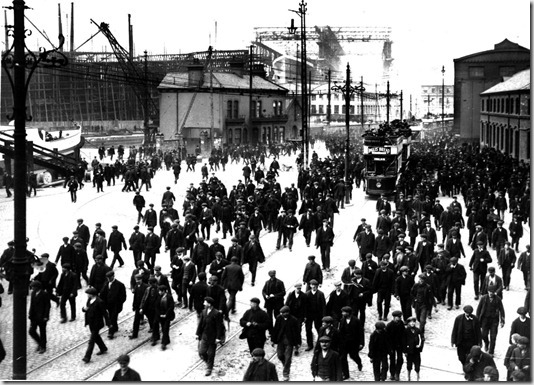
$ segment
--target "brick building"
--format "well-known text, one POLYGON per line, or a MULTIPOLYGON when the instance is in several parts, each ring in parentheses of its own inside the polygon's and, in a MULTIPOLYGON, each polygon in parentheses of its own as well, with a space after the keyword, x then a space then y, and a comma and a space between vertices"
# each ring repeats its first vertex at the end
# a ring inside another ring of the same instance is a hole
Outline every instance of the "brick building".
POLYGON ((455 71, 454 86, 454 126, 453 131, 466 141, 478 141, 480 133, 480 94, 484 91, 516 73, 530 67, 530 50, 506 39, 495 45, 494 49, 468 55, 454 60, 455 71))
POLYGON ((506 154, 525 161, 530 161, 531 146, 530 135, 530 68, 519 72, 510 78, 496 85, 481 93, 480 118, 480 143, 494 148, 506 154))

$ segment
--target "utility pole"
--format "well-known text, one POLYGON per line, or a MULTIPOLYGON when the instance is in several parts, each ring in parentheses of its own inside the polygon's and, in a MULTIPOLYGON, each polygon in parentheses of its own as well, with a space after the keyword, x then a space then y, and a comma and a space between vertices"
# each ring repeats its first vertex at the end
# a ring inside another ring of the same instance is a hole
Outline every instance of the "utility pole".
POLYGON ((403 118, 403 93, 401 89, 400 96, 400 119, 402 122, 403 118))
MULTIPOLYGON (((346 137, 345 162, 344 176, 345 182, 345 186, 348 186, 349 175, 348 171, 349 167, 350 141, 350 103, 351 95, 355 92, 360 92, 362 93, 366 90, 363 87, 363 79, 359 86, 350 86, 350 66, 347 62, 346 78, 345 85, 341 86, 335 84, 332 88, 332 90, 340 92, 343 94, 345 101, 345 115, 346 137)), ((350 191, 346 187, 345 203, 350 203, 350 191)))
POLYGON ((365 118, 364 111, 364 89, 365 91, 363 84, 363 76, 361 76, 360 87, 360 94, 361 114, 361 134, 365 133, 364 132, 364 116, 365 118))
POLYGON ((251 137, 252 133, 253 109, 252 103, 253 81, 252 67, 253 61, 253 45, 250 45, 249 50, 250 48, 249 57, 249 126, 246 140, 247 144, 249 142, 248 138, 251 137))
POLYGON ((328 84, 327 103, 328 101, 327 108, 327 123, 329 126, 331 119, 331 70, 329 67, 328 72, 328 84))
POLYGON ((442 130, 443 134, 445 132, 444 117, 444 76, 445 70, 443 65, 441 70, 442 74, 442 113, 442 130))

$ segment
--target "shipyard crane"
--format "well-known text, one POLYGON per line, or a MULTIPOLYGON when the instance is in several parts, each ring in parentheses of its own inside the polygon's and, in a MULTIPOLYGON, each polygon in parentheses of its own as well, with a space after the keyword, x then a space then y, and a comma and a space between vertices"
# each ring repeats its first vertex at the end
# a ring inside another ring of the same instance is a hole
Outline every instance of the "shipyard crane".
POLYGON ((121 68, 125 75, 133 80, 129 83, 138 99, 142 104, 144 112, 144 140, 143 144, 153 148, 155 144, 155 134, 158 128, 150 125, 150 121, 156 122, 159 121, 159 109, 154 99, 150 97, 149 90, 149 81, 147 67, 147 59, 145 54, 145 59, 144 74, 130 58, 129 52, 120 45, 112 33, 109 28, 109 24, 103 22, 98 24, 91 18, 91 22, 97 26, 102 34, 107 38, 121 68))

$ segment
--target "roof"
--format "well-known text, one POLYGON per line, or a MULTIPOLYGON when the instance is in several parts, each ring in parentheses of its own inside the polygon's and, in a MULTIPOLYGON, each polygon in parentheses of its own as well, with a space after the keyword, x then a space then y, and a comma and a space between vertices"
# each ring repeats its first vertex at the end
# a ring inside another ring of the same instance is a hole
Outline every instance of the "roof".
MULTIPOLYGON (((210 73, 206 71, 203 75, 204 77, 201 89, 210 89, 210 84, 215 89, 241 89, 246 90, 250 89, 250 78, 248 75, 240 76, 234 73, 224 72, 215 72, 214 70, 212 82, 210 82, 210 73)), ((189 85, 189 77, 188 72, 181 72, 179 73, 168 73, 157 88, 161 89, 191 90, 196 88, 189 85)), ((270 81, 261 77, 254 75, 252 81, 252 88, 256 91, 261 90, 268 91, 283 92, 287 93, 289 90, 270 81)))
POLYGON ((531 54, 528 48, 523 47, 516 43, 512 42, 505 38, 501 43, 494 44, 494 49, 471 54, 458 58, 454 59, 454 62, 461 61, 477 61, 475 59, 480 56, 491 54, 498 54, 504 52, 522 52, 531 54))
POLYGON ((523 90, 530 90, 530 68, 521 71, 513 75, 513 76, 502 82, 497 84, 496 85, 481 93, 481 95, 488 94, 504 92, 516 91, 523 90))

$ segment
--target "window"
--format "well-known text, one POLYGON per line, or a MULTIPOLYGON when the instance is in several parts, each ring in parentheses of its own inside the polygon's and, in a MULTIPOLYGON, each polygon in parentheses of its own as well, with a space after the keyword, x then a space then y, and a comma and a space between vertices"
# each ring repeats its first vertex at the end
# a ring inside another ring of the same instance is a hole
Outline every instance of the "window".
POLYGON ((485 76, 484 71, 484 67, 478 66, 471 66, 473 67, 469 67, 468 72, 470 78, 482 78, 485 76))
POLYGON ((436 92, 434 87, 432 88, 431 89, 431 93, 435 93, 436 92))
POLYGON ((227 118, 232 118, 232 101, 230 100, 228 101, 227 102, 227 118))
POLYGON ((481 111, 485 111, 485 100, 483 99, 481 99, 481 111))
POLYGON ((233 103, 233 116, 234 118, 238 118, 239 116, 239 101, 235 100, 233 103))
POLYGON ((510 101, 507 97, 505 104, 505 113, 509 114, 510 112, 510 101))
POLYGON ((339 105, 334 105, 334 114, 339 114, 339 105))
POLYGON ((423 91, 423 93, 428 93, 428 89, 425 88, 423 91))
POLYGON ((354 105, 350 105, 349 110, 351 115, 354 115, 355 111, 354 105))
POLYGON ((518 97, 514 100, 516 101, 516 105, 515 110, 516 110, 516 114, 520 115, 520 97, 518 97))
POLYGON ((311 95, 311 100, 314 101, 316 100, 316 95, 314 94, 311 95))
POLYGON ((278 101, 278 115, 282 115, 283 113, 283 103, 282 101, 278 101))
POLYGON ((342 105, 342 114, 346 114, 346 105, 342 105))
POLYGON ((324 114, 324 105, 320 105, 318 106, 319 108, 319 114, 324 114))
POLYGON ((233 133, 232 129, 228 129, 227 134, 227 140, 228 144, 232 144, 233 138, 232 132, 233 133))
POLYGON ((312 114, 316 114, 317 112, 317 110, 316 105, 312 105, 311 108, 311 112, 312 114))
POLYGON ((337 94, 334 94, 334 100, 339 100, 339 94, 335 93, 337 94))
POLYGON ((255 104, 256 104, 255 113, 254 117, 261 117, 262 115, 262 102, 260 101, 256 101, 255 104))

